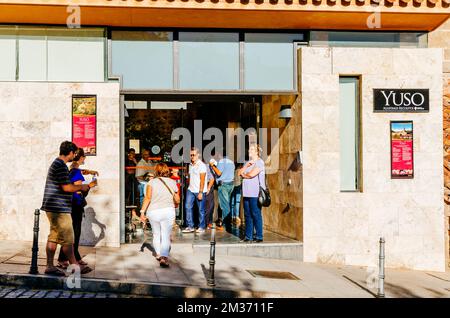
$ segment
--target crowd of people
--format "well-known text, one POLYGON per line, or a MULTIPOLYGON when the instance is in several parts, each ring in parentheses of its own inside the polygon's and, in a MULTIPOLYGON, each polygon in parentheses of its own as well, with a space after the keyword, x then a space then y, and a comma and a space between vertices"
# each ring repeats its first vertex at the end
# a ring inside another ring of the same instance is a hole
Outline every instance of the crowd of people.
MULTIPOLYGON (((260 187, 266 188, 264 162, 260 157, 262 149, 258 144, 252 144, 249 148, 249 160, 242 166, 237 167, 233 161, 223 154, 222 150, 216 152, 207 163, 202 160, 199 149, 191 148, 187 179, 188 184, 184 199, 186 226, 182 233, 203 233, 212 227, 214 222, 219 230, 232 231, 232 224, 240 224, 239 211, 242 200, 245 219, 245 235, 240 242, 263 242, 263 228, 261 208, 258 202, 260 187), (198 220, 194 220, 194 206, 198 207, 198 220), (218 206, 223 213, 219 218, 218 206)), ((59 155, 52 163, 48 171, 41 210, 45 211, 50 224, 50 232, 46 245, 47 261, 46 274, 63 276, 69 264, 79 268, 82 275, 92 270, 83 259, 78 249, 82 230, 81 226, 89 190, 97 185, 98 172, 81 168, 86 158, 84 151, 68 140, 60 144, 59 155), (54 265, 54 257, 58 244, 61 245, 57 266, 54 265), (85 182, 85 175, 93 175, 92 179, 89 183, 85 182)), ((152 229, 154 254, 161 267, 168 267, 172 228, 179 211, 181 192, 180 187, 181 179, 176 168, 170 168, 164 163, 156 163, 152 161, 148 150, 142 151, 142 159, 137 163, 135 149, 129 149, 126 164, 126 187, 127 205, 133 207, 133 218, 145 224, 149 221, 152 229), (139 206, 139 217, 136 211, 139 206)))

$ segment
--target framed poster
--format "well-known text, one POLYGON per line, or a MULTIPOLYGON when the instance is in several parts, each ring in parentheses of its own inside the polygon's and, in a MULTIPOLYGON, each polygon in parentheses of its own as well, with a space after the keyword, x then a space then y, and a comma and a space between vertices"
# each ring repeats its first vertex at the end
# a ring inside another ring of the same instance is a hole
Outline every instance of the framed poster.
POLYGON ((96 156, 96 127, 96 95, 72 95, 72 140, 78 147, 83 148, 86 156, 96 156))
POLYGON ((391 179, 411 179, 414 177, 413 138, 413 121, 390 121, 391 147, 391 179))

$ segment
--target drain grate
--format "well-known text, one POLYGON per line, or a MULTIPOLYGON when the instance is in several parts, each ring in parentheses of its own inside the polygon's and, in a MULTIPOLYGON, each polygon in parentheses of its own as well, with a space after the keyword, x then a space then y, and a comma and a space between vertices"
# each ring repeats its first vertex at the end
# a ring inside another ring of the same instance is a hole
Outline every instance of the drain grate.
POLYGON ((301 279, 290 272, 272 271, 251 270, 247 270, 251 275, 257 278, 281 279, 294 280, 301 280, 301 279))

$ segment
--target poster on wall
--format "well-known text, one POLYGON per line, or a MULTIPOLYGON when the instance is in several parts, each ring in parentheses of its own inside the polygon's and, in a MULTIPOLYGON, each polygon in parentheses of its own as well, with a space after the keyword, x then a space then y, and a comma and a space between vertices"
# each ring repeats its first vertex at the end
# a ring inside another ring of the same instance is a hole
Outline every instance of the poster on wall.
POLYGON ((72 95, 72 140, 78 147, 83 148, 86 156, 93 156, 97 155, 96 148, 96 95, 72 95))
POLYGON ((414 177, 413 156, 413 121, 391 121, 390 125, 391 133, 391 178, 396 179, 410 179, 414 177))

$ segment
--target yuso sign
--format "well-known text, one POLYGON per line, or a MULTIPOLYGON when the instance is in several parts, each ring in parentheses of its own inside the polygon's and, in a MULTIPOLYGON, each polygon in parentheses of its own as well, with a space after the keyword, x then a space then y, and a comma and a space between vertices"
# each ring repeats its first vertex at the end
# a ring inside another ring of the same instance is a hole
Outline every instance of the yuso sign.
POLYGON ((374 89, 374 112, 429 112, 429 89, 374 89))

